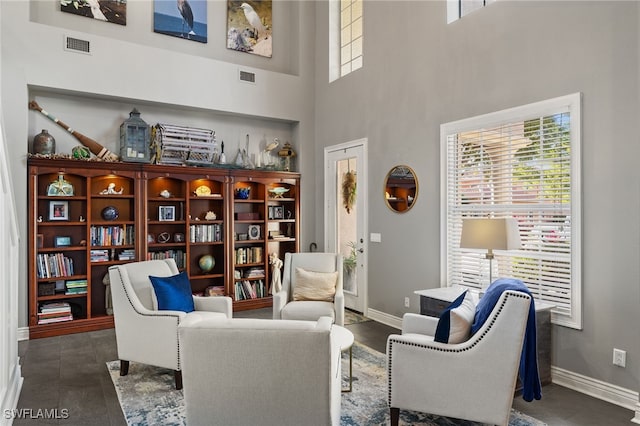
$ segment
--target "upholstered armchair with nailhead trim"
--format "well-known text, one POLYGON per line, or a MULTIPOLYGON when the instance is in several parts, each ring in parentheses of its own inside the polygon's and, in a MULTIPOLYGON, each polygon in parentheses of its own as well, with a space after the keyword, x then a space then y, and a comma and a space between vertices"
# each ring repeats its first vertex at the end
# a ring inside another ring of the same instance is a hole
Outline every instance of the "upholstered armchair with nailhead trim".
POLYGON ((392 425, 398 425, 400 410, 409 410, 491 424, 504 425, 508 424, 515 389, 531 299, 526 293, 511 290, 503 292, 491 313, 480 329, 467 340, 456 344, 434 342, 438 318, 409 313, 404 315, 402 335, 390 335, 387 342, 388 398, 392 425))
POLYGON ((230 297, 203 297, 193 296, 195 310, 189 313, 180 311, 166 310, 158 310, 158 301, 149 276, 160 277, 169 277, 177 275, 179 271, 173 259, 165 259, 129 263, 110 267, 109 272, 112 295, 118 355, 120 362, 120 376, 128 375, 129 361, 142 363, 174 370, 176 389, 182 389, 182 378, 178 336, 178 325, 188 317, 217 318, 226 319, 232 317, 232 302, 230 297))

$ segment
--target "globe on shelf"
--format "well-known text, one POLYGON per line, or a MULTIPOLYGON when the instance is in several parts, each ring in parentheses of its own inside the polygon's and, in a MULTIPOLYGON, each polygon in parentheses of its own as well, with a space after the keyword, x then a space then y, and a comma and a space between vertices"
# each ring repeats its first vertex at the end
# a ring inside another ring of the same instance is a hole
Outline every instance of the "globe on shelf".
POLYGON ((119 214, 118 210, 113 206, 107 206, 102 210, 101 214, 104 220, 112 221, 118 218, 119 214))
POLYGON ((208 254, 200 257, 198 261, 198 264, 201 270, 206 273, 206 272, 210 272, 214 268, 215 264, 215 260, 213 256, 208 254))

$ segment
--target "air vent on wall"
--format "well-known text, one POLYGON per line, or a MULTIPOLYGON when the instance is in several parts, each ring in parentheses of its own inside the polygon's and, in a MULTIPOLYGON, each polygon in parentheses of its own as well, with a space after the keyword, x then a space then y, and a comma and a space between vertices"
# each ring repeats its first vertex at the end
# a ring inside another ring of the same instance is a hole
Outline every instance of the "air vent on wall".
POLYGON ((87 54, 91 54, 90 49, 90 42, 86 40, 65 36, 64 43, 65 43, 64 48, 65 50, 74 52, 87 54))
POLYGON ((239 76, 240 80, 241 81, 255 84, 255 73, 240 70, 239 76))

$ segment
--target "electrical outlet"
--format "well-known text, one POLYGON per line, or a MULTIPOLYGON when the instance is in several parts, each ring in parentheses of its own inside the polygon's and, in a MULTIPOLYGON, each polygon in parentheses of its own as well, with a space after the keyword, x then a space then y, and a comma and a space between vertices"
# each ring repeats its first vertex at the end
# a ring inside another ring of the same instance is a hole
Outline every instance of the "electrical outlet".
POLYGON ((409 308, 410 306, 410 299, 409 297, 405 297, 404 304, 406 308, 409 308))
POLYGON ((624 368, 626 364, 626 351, 614 348, 613 351, 613 364, 624 368))

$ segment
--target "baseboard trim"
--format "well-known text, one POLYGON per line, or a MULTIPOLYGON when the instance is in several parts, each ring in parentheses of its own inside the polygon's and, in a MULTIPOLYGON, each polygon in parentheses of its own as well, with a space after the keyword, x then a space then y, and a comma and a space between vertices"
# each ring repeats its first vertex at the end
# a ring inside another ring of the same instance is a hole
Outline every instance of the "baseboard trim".
POLYGON ((4 395, 3 394, 1 410, 2 408, 2 416, 0 416, 0 425, 12 425, 13 421, 13 416, 7 416, 6 413, 10 413, 17 408, 19 397, 24 380, 21 374, 21 368, 19 358, 17 358, 15 367, 13 368, 11 376, 4 395))
POLYGON ((367 311, 367 317, 373 320, 392 327, 396 328, 401 331, 402 327, 402 319, 391 315, 384 312, 369 308, 367 311))
POLYGON ((631 422, 638 424, 640 424, 640 401, 636 403, 635 410, 635 415, 633 419, 631 419, 631 422))
MULTIPOLYGON (((635 416, 630 422, 640 424, 640 401, 638 392, 572 372, 555 366, 551 366, 552 383, 559 385, 630 410, 635 412, 635 416)), ((402 326, 402 319, 374 309, 369 308, 366 315, 373 320, 381 323, 401 330, 402 326)))
POLYGON ((640 412, 639 393, 635 391, 595 379, 553 366, 551 366, 552 383, 563 386, 602 400, 636 412, 636 416, 633 421, 640 424, 640 412))
POLYGON ((19 327, 17 331, 17 337, 18 341, 30 340, 29 339, 29 327, 19 327))

